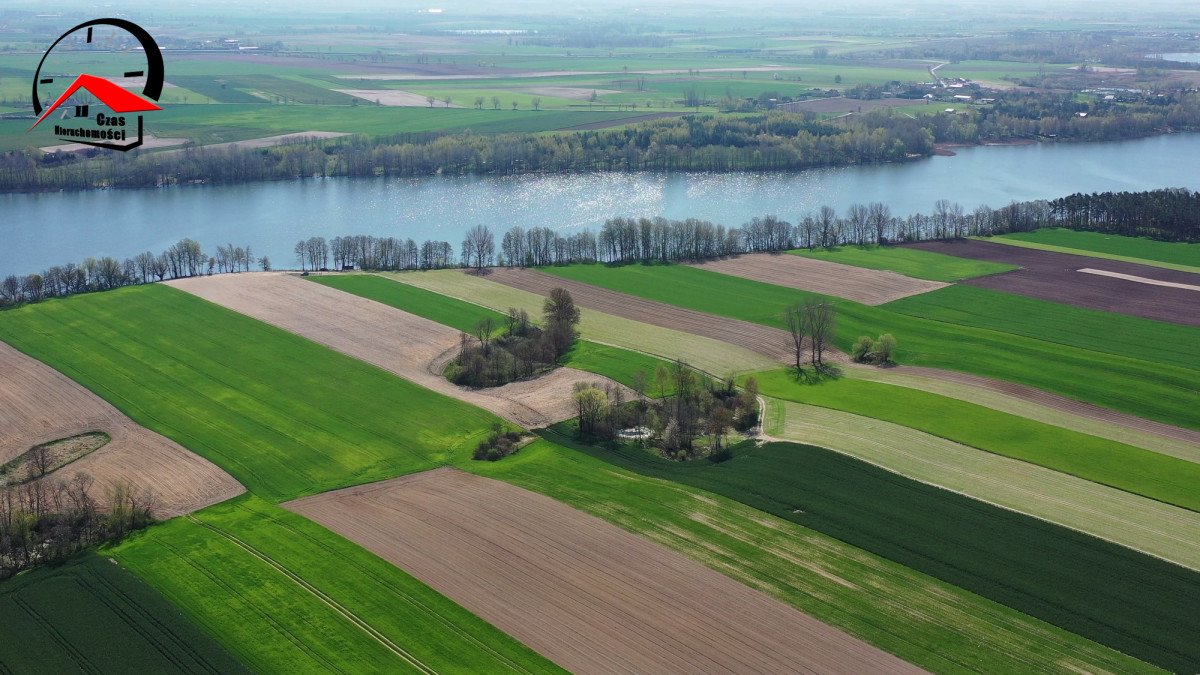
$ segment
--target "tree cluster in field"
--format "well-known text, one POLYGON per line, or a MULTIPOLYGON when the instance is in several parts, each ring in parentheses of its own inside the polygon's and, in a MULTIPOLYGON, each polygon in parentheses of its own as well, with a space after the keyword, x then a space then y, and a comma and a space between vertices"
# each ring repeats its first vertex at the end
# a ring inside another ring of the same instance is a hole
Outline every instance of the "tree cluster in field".
POLYGON ((646 373, 640 371, 635 378, 636 399, 628 402, 621 387, 596 383, 577 383, 574 390, 579 434, 587 440, 615 441, 622 438, 635 439, 656 450, 666 458, 682 460, 707 456, 718 461, 728 458, 726 438, 733 431, 750 432, 758 425, 759 418, 757 381, 751 377, 740 392, 731 378, 720 382, 694 370, 682 361, 677 361, 669 367, 659 364, 650 383, 646 373), (658 389, 659 399, 646 398, 646 390, 650 385, 658 389))
POLYGON ((663 170, 690 171, 794 170, 817 167, 892 162, 931 155, 937 142, 973 143, 1013 139, 1110 140, 1200 128, 1200 94, 1172 92, 1138 103, 1080 102, 1066 95, 1037 92, 999 92, 992 106, 971 106, 953 114, 910 115, 887 108, 849 116, 830 122, 819 121, 813 113, 772 112, 745 116, 699 114, 653 120, 614 129, 530 134, 433 133, 302 141, 271 148, 188 148, 178 153, 122 153, 91 158, 29 150, 0 154, 0 191, 76 190, 103 187, 147 187, 200 183, 226 184, 320 176, 376 177, 451 174, 501 174, 663 170))
POLYGON ((494 423, 487 438, 478 444, 473 453, 473 459, 485 461, 497 461, 516 452, 523 437, 522 432, 518 430, 508 429, 499 423, 494 423))
POLYGON ((562 288, 556 288, 551 290, 543 305, 543 325, 539 327, 531 322, 526 311, 509 308, 501 336, 495 336, 497 328, 493 319, 488 317, 476 324, 472 335, 460 333, 460 353, 446 368, 443 375, 456 384, 472 387, 493 387, 529 377, 555 367, 561 357, 569 351, 577 337, 576 326, 580 318, 580 313, 569 292, 562 288))
POLYGON ((896 339, 888 332, 873 340, 870 336, 860 336, 855 342, 851 351, 851 356, 854 361, 860 363, 870 363, 885 365, 892 363, 897 345, 896 339))
MULTIPOLYGON (((158 255, 147 251, 122 261, 111 257, 87 258, 80 264, 71 263, 51 267, 44 271, 23 276, 11 275, 0 281, 0 308, 35 302, 50 298, 63 297, 88 292, 109 290, 126 286, 206 274, 247 271, 256 263, 249 246, 219 245, 214 256, 204 254, 198 242, 185 238, 158 255)), ((256 262, 264 271, 270 268, 269 258, 261 257, 256 262)))
POLYGON ((377 237, 368 235, 335 236, 331 241, 321 237, 313 237, 299 241, 294 245, 293 250, 297 264, 302 271, 326 271, 331 260, 335 270, 353 268, 376 271, 388 271, 441 269, 456 266, 453 248, 448 242, 427 240, 419 245, 411 238, 377 237))
POLYGON ((124 482, 115 484, 107 493, 108 511, 101 509, 91 495, 95 481, 86 473, 78 473, 65 483, 45 474, 18 485, 0 487, 0 581, 35 566, 55 563, 91 546, 116 539, 152 523, 156 506, 153 494, 124 482))
POLYGON ((824 369, 824 354, 829 343, 834 337, 836 325, 836 311, 832 301, 815 298, 808 298, 802 304, 792 305, 785 310, 783 320, 789 334, 794 356, 794 366, 798 372, 803 370, 805 346, 810 352, 810 364, 816 369, 824 369))

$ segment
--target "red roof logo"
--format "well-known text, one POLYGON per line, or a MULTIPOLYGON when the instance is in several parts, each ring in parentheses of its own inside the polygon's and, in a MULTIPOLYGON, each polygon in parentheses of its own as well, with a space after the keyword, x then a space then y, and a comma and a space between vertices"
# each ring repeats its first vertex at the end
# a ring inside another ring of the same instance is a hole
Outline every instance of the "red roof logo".
POLYGON ((92 94, 103 104, 116 113, 128 113, 161 110, 159 106, 151 101, 124 89, 106 79, 86 74, 80 74, 71 85, 52 105, 48 107, 30 128, 34 128, 78 90, 82 88, 92 94))

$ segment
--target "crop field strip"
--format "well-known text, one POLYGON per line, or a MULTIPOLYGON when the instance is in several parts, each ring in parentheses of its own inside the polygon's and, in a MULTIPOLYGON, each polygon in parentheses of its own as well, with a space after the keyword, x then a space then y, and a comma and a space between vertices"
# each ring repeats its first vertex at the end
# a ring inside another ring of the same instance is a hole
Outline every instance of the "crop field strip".
POLYGON ((1014 233, 982 239, 989 242, 1109 260, 1113 260, 1200 274, 1200 245, 1194 243, 1168 242, 1139 238, 1053 228, 1048 228, 1029 232, 1014 233))
POLYGON ((798 249, 787 252, 792 255, 878 270, 887 270, 913 278, 944 282, 955 282, 965 279, 1014 270, 1016 266, 944 255, 912 248, 892 246, 847 246, 835 248, 798 249))
POLYGON ((156 516, 166 518, 185 513, 234 497, 245 490, 239 483, 213 463, 194 454, 173 441, 138 425, 102 399, 57 371, 4 343, 0 342, 0 443, 0 465, 20 456, 36 445, 98 430, 108 435, 109 441, 99 448, 50 474, 53 479, 68 481, 78 473, 87 473, 97 481, 91 492, 93 498, 103 504, 109 489, 119 482, 128 481, 139 488, 153 491, 158 506, 156 516))
POLYGON ((748 254, 690 264, 701 269, 846 299, 869 305, 880 305, 899 299, 945 288, 947 284, 933 281, 924 281, 893 272, 875 270, 806 257, 766 253, 760 254, 748 254))
MULTIPOLYGON (((778 361, 734 344, 598 311, 577 303, 581 311, 580 333, 583 338, 596 342, 651 354, 668 359, 683 359, 693 366, 711 374, 720 375, 754 371, 773 367, 778 361)), ((540 310, 544 296, 492 281, 486 277, 464 273, 456 269, 414 273, 392 273, 379 276, 404 284, 502 312, 509 307, 524 309, 532 315, 540 310)))
POLYGON ((392 373, 421 387, 484 409, 530 430, 573 417, 577 413, 572 393, 575 382, 593 380, 599 376, 563 367, 538 377, 487 390, 477 390, 456 386, 441 375, 442 366, 458 351, 461 331, 363 297, 309 281, 292 274, 253 273, 190 278, 171 282, 174 287, 263 322, 288 331, 392 373))
POLYGON ((307 498, 284 506, 341 534, 390 561, 569 670, 582 673, 627 671, 692 673, 704 670, 778 672, 784 670, 840 673, 914 672, 918 669, 680 555, 549 498, 500 482, 446 468, 307 498))
POLYGON ((120 544, 111 554, 152 584, 193 619, 217 635, 228 649, 253 669, 263 671, 339 670, 346 672, 410 671, 417 672, 557 672, 552 664, 394 566, 321 527, 251 495, 145 531, 120 544))
POLYGON ((1194 452, 1189 460, 1169 456, 989 409, 985 407, 914 389, 857 379, 828 380, 817 384, 798 382, 792 370, 779 369, 756 374, 760 391, 766 396, 845 411, 906 426, 983 450, 1031 463, 1174 505, 1200 512, 1200 459, 1194 452))
MULTIPOLYGON (((949 324, 896 313, 886 309, 838 299, 836 347, 847 351, 856 337, 890 332, 899 339, 898 362, 912 366, 925 366, 918 374, 967 380, 962 374, 1009 381, 1113 410, 1112 421, 1122 423, 1131 415, 1190 430, 1200 430, 1200 408, 1188 404, 1200 395, 1200 384, 1188 369, 1150 359, 1100 353, 1003 332, 949 324)), ((608 312, 630 317, 635 307, 650 320, 672 316, 671 311, 692 312, 688 326, 757 325, 753 342, 739 336, 736 330, 724 331, 725 337, 750 348, 761 341, 787 354, 790 337, 780 328, 785 308, 812 295, 793 289, 715 273, 683 265, 636 265, 626 266, 580 265, 548 268, 543 271, 509 270, 494 279, 534 290, 566 280, 579 305, 587 307, 602 299, 608 312), (721 317, 737 321, 735 325, 722 321, 721 317)), ((1041 401, 1054 406, 1059 399, 1044 396, 1041 401)))
POLYGON ((1197 294, 1193 291, 1180 288, 1169 288, 1079 272, 1083 267, 1183 284, 1200 285, 1200 275, 1132 263, 1012 246, 977 240, 959 240, 951 242, 924 242, 909 245, 917 248, 963 257, 1021 265, 1021 270, 968 280, 963 283, 1087 308, 1112 311, 1134 316, 1192 326, 1200 326, 1200 312, 1196 312, 1197 294))
MULTIPOLYGON (((354 274, 325 274, 307 277, 307 280, 380 303, 466 333, 471 334, 479 321, 489 318, 494 321, 499 333, 507 320, 506 314, 479 305, 404 284, 400 284, 376 275, 354 274)), ((650 382, 658 365, 669 365, 662 360, 643 353, 587 341, 579 341, 559 362, 576 371, 583 371, 604 377, 629 387, 635 386, 635 373, 642 371, 650 382)))
POLYGON ((924 484, 830 450, 791 443, 769 443, 761 447, 742 450, 725 462, 672 463, 630 445, 614 451, 595 449, 591 453, 626 469, 716 492, 772 514, 815 529, 1164 668, 1190 672, 1200 665, 1200 644, 1193 639, 1200 629, 1200 616, 1192 610, 1200 601, 1200 573, 1075 531, 924 484))
POLYGON ((251 491, 270 500, 282 500, 430 468, 469 450, 498 418, 312 342, 166 286, 152 285, 54 301, 5 312, 0 321, 0 337, 98 393, 132 419, 188 448, 225 469, 251 491))
POLYGON ((0 585, 0 620, 5 636, 0 642, 0 671, 29 673, 84 672, 129 672, 240 673, 246 670, 200 628, 181 616, 169 602, 125 569, 96 554, 89 552, 63 565, 29 572, 0 585))
POLYGON ((804 526, 758 510, 727 497, 672 480, 647 476, 603 460, 601 452, 549 431, 543 434, 557 443, 537 442, 501 463, 472 463, 462 468, 538 492, 598 516, 625 529, 679 551, 700 562, 915 663, 936 672, 1056 673, 1105 671, 1114 672, 1160 672, 1148 664, 804 526))
POLYGON ((894 423, 832 409, 769 398, 764 433, 776 439, 811 444, 846 454, 901 475, 1110 541, 1200 571, 1200 514, 1019 460, 984 451, 894 423))
MULTIPOLYGON (((1080 432, 1178 457, 1193 458, 1200 443, 1200 432, 1169 426, 1085 404, 1028 387, 946 371, 935 371, 932 376, 918 375, 924 369, 905 367, 884 369, 846 364, 846 376, 924 390, 1080 432), (1020 395, 1005 393, 1014 390, 1020 395)), ((743 349, 737 346, 582 307, 581 335, 606 343, 647 352, 666 359, 682 358, 693 366, 717 375, 775 368, 779 363, 758 354, 732 362, 743 349)), ((497 310, 515 307, 536 311, 540 306, 542 296, 454 270, 380 275, 416 287, 497 310)), ((315 278, 351 285, 350 276, 338 275, 315 278)))

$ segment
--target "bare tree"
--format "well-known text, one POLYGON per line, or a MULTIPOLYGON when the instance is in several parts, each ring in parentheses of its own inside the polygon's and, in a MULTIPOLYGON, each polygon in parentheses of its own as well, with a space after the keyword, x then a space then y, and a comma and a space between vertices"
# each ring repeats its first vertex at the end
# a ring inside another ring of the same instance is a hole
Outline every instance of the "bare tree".
POLYGON ((495 329, 495 321, 492 317, 488 316, 476 323, 474 327, 474 333, 479 342, 485 356, 490 353, 490 344, 493 333, 495 329))
POLYGON ((794 355, 794 365, 798 372, 802 369, 806 327, 807 327, 805 307, 798 304, 785 308, 784 319, 790 337, 794 355))
POLYGON ((811 361, 814 366, 823 365, 823 354, 829 341, 833 337, 836 319, 834 307, 831 301, 811 298, 804 302, 804 317, 805 331, 811 342, 811 361))
POLYGON ((484 225, 475 225, 466 234, 462 246, 462 258, 464 265, 473 267, 478 271, 491 264, 495 253, 495 240, 492 231, 484 225))

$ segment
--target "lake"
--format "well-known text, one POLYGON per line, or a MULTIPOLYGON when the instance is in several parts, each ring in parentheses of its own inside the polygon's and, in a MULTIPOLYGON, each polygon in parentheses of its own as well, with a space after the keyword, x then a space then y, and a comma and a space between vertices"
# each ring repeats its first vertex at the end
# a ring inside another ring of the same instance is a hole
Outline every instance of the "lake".
POLYGON ((1200 53, 1191 52, 1185 53, 1167 53, 1152 55, 1149 57, 1170 61, 1182 63, 1200 63, 1200 53))
POLYGON ((250 245, 255 255, 268 255, 277 267, 295 266, 291 248, 299 238, 359 234, 448 240, 457 247, 465 230, 476 224, 488 225, 499 234, 511 226, 548 226, 568 231, 598 225, 611 216, 697 217, 734 227, 757 215, 774 214, 792 222, 825 204, 843 213, 850 204, 878 201, 888 204, 896 216, 930 210, 939 198, 958 202, 969 210, 981 204, 998 207, 1014 200, 1053 198, 1077 192, 1185 187, 1200 190, 1200 133, 1108 143, 973 147, 958 149, 955 157, 935 157, 905 164, 813 170, 793 173, 599 174, 502 177, 436 177, 417 179, 315 179, 242 185, 10 195, 0 195, 0 275, 27 273, 89 256, 129 257, 147 249, 157 253, 185 236, 198 240, 210 254, 218 244, 250 245))

